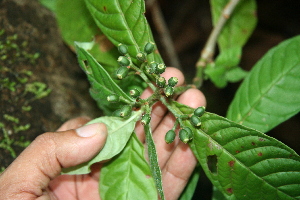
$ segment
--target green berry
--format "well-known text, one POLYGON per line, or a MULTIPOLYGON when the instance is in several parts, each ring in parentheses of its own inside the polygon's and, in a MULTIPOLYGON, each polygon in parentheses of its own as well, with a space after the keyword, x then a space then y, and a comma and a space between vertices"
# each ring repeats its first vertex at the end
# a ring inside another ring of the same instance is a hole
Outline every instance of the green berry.
POLYGON ((176 77, 171 77, 168 81, 168 85, 172 87, 174 87, 178 82, 178 78, 176 77))
POLYGON ((128 75, 129 69, 127 67, 123 66, 121 67, 117 70, 116 75, 118 79, 122 79, 126 77, 128 75))
POLYGON ((189 138, 189 140, 192 140, 193 136, 193 131, 188 127, 184 127, 183 129, 187 131, 189 138))
POLYGON ((164 90, 164 92, 166 96, 167 97, 172 96, 174 92, 174 88, 169 86, 166 86, 164 90))
POLYGON ((203 106, 199 107, 198 108, 194 110, 194 115, 199 116, 197 117, 201 117, 205 112, 205 107, 203 106))
POLYGON ((112 103, 120 102, 119 101, 119 96, 115 94, 113 94, 108 96, 107 97, 107 101, 111 102, 112 103))
POLYGON ((154 50, 155 44, 153 42, 149 42, 145 45, 144 50, 144 52, 148 54, 151 54, 154 50))
POLYGON ((175 131, 174 130, 170 130, 166 133, 165 138, 165 142, 168 144, 172 143, 175 139, 176 135, 175 131))
POLYGON ((186 144, 189 140, 190 141, 189 133, 184 129, 181 129, 179 132, 179 137, 182 142, 186 144))
POLYGON ((143 125, 148 125, 149 124, 151 119, 150 114, 145 114, 142 116, 141 123, 143 125))
POLYGON ((164 71, 165 73, 166 65, 162 63, 160 65, 159 63, 156 69, 157 74, 162 74, 164 71))
POLYGON ((131 106, 127 105, 123 106, 120 110, 120 116, 124 118, 126 118, 130 116, 132 111, 132 110, 131 106))
POLYGON ((148 65, 147 64, 146 71, 147 73, 152 74, 156 72, 157 64, 158 63, 152 62, 148 65))
POLYGON ((117 60, 120 65, 123 66, 129 66, 130 64, 130 62, 128 58, 124 56, 119 56, 118 60, 117 60))
POLYGON ((193 125, 197 127, 201 126, 201 118, 195 115, 192 115, 190 120, 193 125))
POLYGON ((120 54, 124 55, 128 53, 128 47, 125 45, 121 43, 118 45, 118 50, 120 54))
POLYGON ((136 57, 139 61, 143 62, 146 61, 146 54, 143 52, 139 52, 136 57))
POLYGON ((141 94, 141 93, 138 89, 134 88, 136 89, 131 89, 129 92, 132 97, 135 98, 139 97, 141 94))
POLYGON ((164 88, 166 84, 166 81, 164 77, 160 77, 156 79, 156 85, 161 88, 164 88))

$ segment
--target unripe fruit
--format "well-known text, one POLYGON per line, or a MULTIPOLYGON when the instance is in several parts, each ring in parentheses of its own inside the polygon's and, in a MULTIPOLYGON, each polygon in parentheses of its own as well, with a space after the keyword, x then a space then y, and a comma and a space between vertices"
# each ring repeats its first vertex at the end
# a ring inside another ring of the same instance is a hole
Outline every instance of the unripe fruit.
POLYGON ((201 117, 205 112, 205 107, 203 106, 199 107, 198 108, 194 110, 194 115, 199 116, 197 117, 201 117))
POLYGON ((156 79, 156 83, 158 87, 163 88, 165 87, 166 83, 166 81, 164 77, 160 77, 156 79))
POLYGON ((179 132, 179 137, 182 142, 186 144, 190 139, 189 134, 185 129, 181 129, 179 132))
POLYGON ((118 45, 118 50, 120 54, 124 55, 128 53, 128 47, 125 45, 121 43, 118 45))
POLYGON ((142 116, 141 123, 143 125, 148 125, 151 119, 150 114, 145 114, 142 116))
POLYGON ((123 66, 121 67, 117 70, 116 75, 118 79, 122 79, 126 77, 128 75, 129 69, 127 67, 123 66))
POLYGON ((148 42, 145 46, 144 48, 144 52, 148 54, 151 54, 153 51, 155 46, 153 45, 156 45, 152 42, 148 42))
POLYGON ((135 98, 139 97, 141 94, 141 92, 137 89, 131 89, 129 92, 132 97, 135 98))
POLYGON ((146 61, 146 54, 143 52, 139 52, 136 57, 139 61, 143 62, 146 61))
POLYGON ((168 144, 172 143, 175 139, 176 134, 174 130, 170 130, 166 133, 165 138, 165 142, 168 144))
POLYGON ((128 58, 124 56, 119 56, 117 62, 118 60, 118 63, 122 66, 129 66, 130 64, 130 62, 128 58))
POLYGON ((168 85, 172 87, 174 87, 178 82, 178 78, 176 77, 171 77, 168 81, 168 85))
POLYGON ((120 116, 124 118, 126 118, 130 116, 132 111, 132 110, 131 106, 127 105, 123 106, 120 110, 120 116))
POLYGON ((195 115, 192 115, 190 120, 193 125, 197 127, 201 126, 201 118, 195 115))
POLYGON ((164 92, 167 98, 168 97, 170 96, 173 95, 174 91, 174 88, 169 86, 166 86, 164 90, 164 92))
POLYGON ((147 64, 146 71, 147 73, 152 74, 156 72, 157 64, 158 63, 152 62, 148 65, 147 64))
POLYGON ((119 96, 115 94, 110 94, 112 95, 107 96, 107 101, 111 102, 112 103, 120 102, 119 101, 119 96))
POLYGON ((165 73, 166 65, 162 63, 160 65, 159 63, 156 69, 156 73, 158 74, 162 74, 164 71, 165 73))

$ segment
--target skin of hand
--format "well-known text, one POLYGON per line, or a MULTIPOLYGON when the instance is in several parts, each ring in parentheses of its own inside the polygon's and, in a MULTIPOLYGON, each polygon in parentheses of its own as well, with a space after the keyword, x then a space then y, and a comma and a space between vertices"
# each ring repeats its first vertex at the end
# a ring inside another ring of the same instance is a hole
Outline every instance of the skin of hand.
MULTIPOLYGON (((91 166, 91 173, 84 175, 60 175, 61 169, 64 168, 74 166, 87 161, 94 157, 103 147, 105 143, 107 135, 107 131, 104 124, 98 123, 82 126, 91 119, 84 117, 79 117, 66 122, 55 132, 44 133, 36 138, 18 157, 0 176, 0 200, 20 199, 27 200, 32 199, 37 200, 59 199, 78 200, 82 199, 87 200, 99 200, 98 181, 102 163, 97 163, 91 166)), ((164 140, 165 133, 172 128, 175 121, 174 118, 161 103, 156 103, 153 107, 151 125, 153 132, 153 137, 156 145, 159 162, 162 172, 163 187, 166 199, 169 200, 178 199, 195 167, 197 162, 190 148, 185 144, 179 141, 178 136, 172 144, 166 144, 164 140)), ((177 101, 190 106, 194 108, 207 105, 204 95, 198 89, 190 89, 178 97, 177 101)), ((177 86, 184 84, 184 76, 180 71, 174 68, 167 68, 166 72, 162 74, 167 80, 172 76, 179 79, 177 86)), ((145 138, 142 125, 139 122, 136 126, 136 133, 140 140, 145 144, 145 138)), ((146 89, 141 98, 145 98, 151 94, 151 89, 146 89)))

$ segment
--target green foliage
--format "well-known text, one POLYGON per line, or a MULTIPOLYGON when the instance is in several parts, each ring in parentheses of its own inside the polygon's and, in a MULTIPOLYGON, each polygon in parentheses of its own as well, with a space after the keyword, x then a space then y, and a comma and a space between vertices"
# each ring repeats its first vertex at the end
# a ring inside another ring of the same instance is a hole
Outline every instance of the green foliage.
POLYGON ((296 198, 300 195, 299 190, 300 181, 299 177, 300 159, 298 155, 290 148, 275 139, 253 129, 248 128, 211 113, 206 113, 202 118, 202 124, 201 129, 196 129, 194 137, 191 146, 197 158, 203 169, 214 185, 223 192, 227 198, 234 199, 292 199, 296 198), (216 163, 209 162, 215 157, 216 163))
MULTIPOLYGON (((143 50, 147 42, 154 41, 147 21, 144 15, 145 11, 145 5, 143 0, 129 1, 115 0, 105 1, 89 0, 85 0, 87 7, 92 15, 96 23, 104 34, 109 38, 112 43, 116 46, 120 43, 125 44, 128 48, 128 53, 132 58, 134 64, 138 64, 138 61, 135 59, 137 54, 143 50)), ((163 62, 159 54, 149 54, 147 57, 149 61, 163 62)))
POLYGON ((134 133, 133 133, 126 146, 119 155, 115 157, 101 169, 100 187, 99 189, 101 192, 101 199, 157 199, 157 194, 153 178, 151 176, 151 172, 149 166, 144 157, 144 147, 134 133))
POLYGON ((86 174, 90 172, 90 166, 93 164, 101 161, 110 159, 121 152, 124 148, 133 132, 136 122, 141 115, 140 111, 136 112, 133 112, 132 116, 126 120, 122 118, 116 117, 102 117, 92 120, 87 124, 98 123, 103 123, 107 126, 108 136, 105 145, 98 155, 91 160, 78 166, 64 169, 64 173, 73 174, 86 174))
MULTIPOLYGON (((161 172, 158 162, 156 148, 152 135, 150 117, 152 106, 159 101, 166 106, 176 119, 169 133, 173 134, 165 139, 168 144, 174 141, 175 129, 179 128, 179 138, 190 146, 203 170, 215 187, 213 199, 299 199, 300 171, 300 158, 294 151, 282 143, 256 130, 267 131, 293 115, 299 112, 299 49, 300 37, 296 37, 281 44, 272 50, 248 73, 238 66, 241 58, 242 49, 256 25, 256 5, 254 0, 240 1, 227 21, 223 26, 217 41, 220 53, 214 61, 206 62, 204 73, 219 87, 224 87, 228 82, 236 82, 246 77, 228 111, 228 116, 232 121, 214 114, 206 112, 204 107, 200 107, 195 110, 172 99, 192 86, 175 87, 178 81, 176 76, 167 81, 159 75, 165 71, 165 66, 158 52, 145 16, 145 6, 142 0, 131 1, 113 0, 82 0, 70 1, 57 0, 57 13, 65 40, 71 47, 74 40, 80 40, 75 45, 80 66, 85 72, 91 84, 91 95, 107 116, 113 113, 125 117, 100 117, 89 123, 102 122, 108 126, 108 136, 106 144, 100 153, 89 162, 64 170, 70 174, 84 174, 90 172, 90 166, 94 163, 110 159, 101 169, 100 187, 102 199, 155 199, 158 195, 164 200, 161 172), (135 124, 140 120, 143 124, 148 156, 148 163, 144 157, 143 147, 134 133, 135 124), (142 99, 132 90, 142 91, 148 85, 154 93, 147 99, 142 99), (101 52, 101 47, 107 37, 114 46, 101 52), (114 80, 117 68, 121 81, 114 80), (74 18, 81 15, 83 17, 77 22, 74 18), (62 6, 72 4, 68 9, 62 6), (105 38, 99 42, 99 37, 105 38)), ((223 8, 234 1, 211 0, 213 23, 217 27, 223 8)), ((191 199, 199 177, 199 170, 196 170, 180 199, 191 199)))
POLYGON ((254 128, 263 132, 267 132, 276 126, 300 111, 300 60, 299 56, 300 36, 298 36, 285 41, 268 52, 253 68, 238 90, 228 110, 227 117, 232 120, 241 124, 254 128))
POLYGON ((78 42, 78 45, 76 46, 77 50, 79 63, 81 67, 85 72, 88 76, 88 78, 91 84, 91 88, 90 91, 91 95, 95 100, 100 108, 106 112, 107 114, 108 112, 117 109, 119 105, 118 106, 110 104, 111 103, 107 101, 107 96, 114 94, 118 95, 124 99, 130 102, 134 102, 134 99, 128 95, 112 80, 110 76, 105 70, 87 51, 80 47, 78 42))
MULTIPOLYGON (((241 58, 242 52, 242 48, 252 33, 255 27, 257 22, 256 11, 256 4, 255 0, 243 0, 245 1, 240 1, 234 10, 231 17, 228 20, 224 26, 218 38, 218 42, 220 53, 217 57, 214 63, 207 66, 205 73, 218 87, 225 87, 228 81, 231 82, 235 82, 241 80, 245 75, 242 70, 238 67, 241 58), (231 70, 234 69, 240 69, 238 70, 231 70)), ((229 0, 210 0, 211 6, 213 23, 216 27, 223 10, 229 2, 229 0)))

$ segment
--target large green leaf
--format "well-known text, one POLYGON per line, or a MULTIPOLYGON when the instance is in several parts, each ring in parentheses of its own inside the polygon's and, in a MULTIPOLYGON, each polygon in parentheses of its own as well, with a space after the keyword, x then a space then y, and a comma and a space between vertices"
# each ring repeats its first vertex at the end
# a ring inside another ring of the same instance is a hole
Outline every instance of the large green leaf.
POLYGON ((151 172, 148 164, 144 157, 144 147, 138 139, 134 133, 132 135, 126 146, 120 154, 104 165, 101 169, 100 182, 99 186, 100 194, 102 199, 114 199, 123 200, 145 199, 153 200, 158 198, 157 193, 153 178, 151 176, 151 172))
POLYGON ((236 122, 256 129, 263 132, 269 131, 271 129, 300 111, 300 48, 300 36, 297 36, 282 43, 270 50, 253 68, 238 90, 229 108, 227 115, 228 118, 236 122))
POLYGON ((140 118, 142 111, 136 111, 138 112, 133 111, 132 115, 126 120, 122 118, 118 117, 106 117, 108 116, 98 118, 91 121, 87 124, 98 123, 103 123, 107 126, 108 136, 105 145, 98 155, 91 160, 85 163, 81 164, 77 166, 64 169, 64 173, 73 174, 86 174, 90 172, 90 166, 95 163, 105 160, 107 160, 113 157, 121 152, 125 146, 129 139, 132 134, 133 130, 134 130, 136 121, 140 118))
POLYGON ((136 100, 128 95, 112 80, 110 76, 102 66, 84 49, 79 46, 78 47, 79 43, 77 43, 76 48, 77 48, 78 60, 81 67, 86 73, 91 84, 91 89, 90 91, 91 95, 96 101, 99 107, 107 113, 110 111, 114 111, 122 105, 121 103, 113 104, 107 101, 107 96, 112 94, 116 94, 131 102, 136 100))
POLYGON ((146 136, 146 140, 147 146, 148 156, 151 172, 154 179, 155 183, 157 189, 161 200, 163 200, 165 199, 164 194, 162 183, 162 179, 161 172, 160 168, 158 164, 158 159, 155 144, 152 135, 151 129, 149 124, 147 125, 145 125, 144 128, 146 136))
POLYGON ((201 129, 194 129, 194 138, 191 143, 191 147, 194 153, 206 174, 215 186, 229 199, 257 200, 274 199, 300 199, 300 157, 290 148, 275 139, 253 129, 241 125, 211 113, 205 113, 202 117, 202 122, 201 129))
POLYGON ((70 47, 72 49, 74 49, 74 42, 87 42, 94 41, 92 47, 88 50, 99 63, 111 74, 117 69, 118 65, 117 58, 119 54, 116 47, 113 45, 99 29, 89 11, 86 7, 84 0, 56 0, 56 16, 61 33, 64 40, 70 47))
MULTIPOLYGON (((85 0, 87 6, 95 21, 103 33, 110 39, 112 43, 116 46, 120 43, 127 44, 129 51, 129 55, 131 56, 134 63, 137 63, 136 56, 138 52, 143 51, 144 46, 148 41, 153 41, 153 37, 150 30, 148 23, 144 15, 145 11, 145 5, 144 0, 127 1, 121 0, 85 0)), ((148 60, 151 61, 163 62, 160 56, 155 50, 155 54, 148 54, 148 60)))

